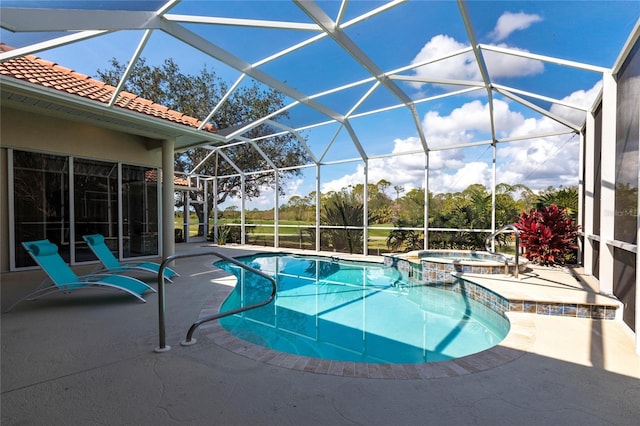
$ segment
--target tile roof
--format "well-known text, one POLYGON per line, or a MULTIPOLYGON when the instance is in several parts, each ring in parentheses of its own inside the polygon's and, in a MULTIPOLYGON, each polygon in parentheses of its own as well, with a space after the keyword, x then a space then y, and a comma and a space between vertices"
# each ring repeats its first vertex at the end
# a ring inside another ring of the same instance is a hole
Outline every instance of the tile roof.
MULTIPOLYGON (((195 182, 191 182, 186 178, 182 175, 174 174, 174 185, 180 187, 190 188, 197 189, 195 182)), ((158 182, 157 169, 151 169, 146 171, 145 172, 145 182, 158 182)))
MULTIPOLYGON (((100 102, 104 104, 109 103, 115 91, 114 87, 54 63, 32 55, 28 55, 12 59, 0 63, 0 74, 9 77, 21 80, 100 102)), ((199 120, 150 101, 128 92, 121 91, 118 95, 115 105, 119 107, 194 128, 198 128, 203 123, 199 120)), ((0 54, 14 49, 4 43, 0 43, 0 54)), ((216 127, 208 123, 203 129, 208 132, 215 133, 216 127)))

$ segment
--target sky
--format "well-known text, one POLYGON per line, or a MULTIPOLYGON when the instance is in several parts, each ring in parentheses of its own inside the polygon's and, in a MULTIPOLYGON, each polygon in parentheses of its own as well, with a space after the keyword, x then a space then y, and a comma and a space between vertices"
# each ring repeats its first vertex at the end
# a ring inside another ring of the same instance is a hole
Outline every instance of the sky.
MULTIPOLYGON (((441 82, 483 82, 483 76, 472 52, 456 55, 471 45, 458 5, 451 1, 412 1, 353 24, 349 21, 383 4, 376 1, 350 1, 342 14, 345 34, 381 71, 413 80, 393 80, 413 100, 430 99, 416 104, 416 120, 406 108, 391 108, 400 101, 388 91, 373 86, 365 69, 327 37, 280 57, 267 61, 272 56, 317 34, 310 31, 184 24, 185 28, 297 90, 338 113, 355 115, 348 120, 369 158, 368 177, 370 184, 385 179, 408 190, 424 186, 425 157, 415 121, 420 125, 430 150, 428 161, 430 192, 457 192, 476 182, 490 187, 493 181, 493 148, 485 142, 491 141, 490 103, 485 88, 450 95, 469 86, 436 83, 441 82), (321 94, 338 86, 359 83, 338 93, 321 94), (430 61, 436 61, 413 69, 401 68, 430 61), (467 148, 443 149, 465 144, 477 144, 467 148), (382 114, 367 114, 381 108, 389 108, 382 114)), ((466 6, 477 43, 611 69, 640 15, 640 2, 606 1, 493 2, 471 1, 466 6)), ((534 190, 578 184, 579 137, 568 128, 503 94, 492 92, 496 139, 496 182, 524 184, 534 190)), ((584 122, 584 111, 560 105, 559 102, 590 109, 601 88, 601 74, 544 61, 483 50, 483 58, 491 82, 514 90, 523 99, 579 126, 584 122), (546 97, 541 99, 529 97, 527 91, 546 97)), ((91 76, 106 68, 111 57, 127 63, 141 38, 141 31, 122 31, 38 53, 42 57, 91 76)), ((310 23, 309 17, 293 3, 281 1, 182 1, 168 12, 172 14, 201 15, 310 23)), ((301 129, 313 154, 327 162, 361 158, 348 132, 335 123, 309 128, 314 123, 325 122, 328 118, 304 106, 291 107, 289 126, 301 129)), ((142 54, 148 64, 158 64, 168 58, 176 59, 182 72, 197 74, 205 65, 231 84, 239 76, 238 71, 159 31, 154 31, 142 54)), ((358 161, 322 166, 321 189, 324 193, 364 182, 364 162, 358 161)), ((161 2, 4 1, 2 7, 122 8, 154 10, 161 2)), ((281 204, 294 194, 304 196, 315 190, 316 168, 306 168, 300 176, 286 180, 281 204)), ((16 34, 1 29, 1 41, 16 47, 53 37, 47 33, 16 34)), ((274 205, 273 191, 266 189, 261 196, 246 203, 248 208, 268 209, 274 205)), ((340 1, 318 2, 318 6, 333 20, 340 16, 340 1)), ((293 99, 285 97, 285 103, 293 103, 293 99)))

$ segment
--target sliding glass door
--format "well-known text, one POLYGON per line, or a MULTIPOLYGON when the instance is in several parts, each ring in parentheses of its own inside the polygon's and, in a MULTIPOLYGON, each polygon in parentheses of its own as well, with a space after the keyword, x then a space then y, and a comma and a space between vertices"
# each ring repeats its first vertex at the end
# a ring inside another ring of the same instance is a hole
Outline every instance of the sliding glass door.
POLYGON ((20 244, 26 241, 47 239, 56 244, 63 259, 70 264, 97 260, 83 239, 83 235, 98 233, 104 235, 106 243, 116 257, 133 257, 158 255, 159 207, 157 169, 109 162, 14 150, 10 150, 13 200, 14 268, 20 268, 36 265, 20 244))
POLYGON ((36 265, 21 245, 22 242, 44 239, 48 239, 58 245, 61 256, 68 262, 70 258, 70 225, 69 202, 69 161, 67 157, 18 151, 13 151, 13 193, 14 215, 14 243, 15 263, 16 267, 22 267, 36 265))
POLYGON ((158 254, 158 193, 156 169, 123 165, 122 170, 123 231, 123 257, 131 257, 158 254))
POLYGON ((74 204, 75 258, 77 262, 97 259, 84 242, 81 236, 91 234, 102 234, 105 238, 105 242, 112 251, 118 253, 118 169, 116 163, 111 163, 80 159, 74 159, 74 204))

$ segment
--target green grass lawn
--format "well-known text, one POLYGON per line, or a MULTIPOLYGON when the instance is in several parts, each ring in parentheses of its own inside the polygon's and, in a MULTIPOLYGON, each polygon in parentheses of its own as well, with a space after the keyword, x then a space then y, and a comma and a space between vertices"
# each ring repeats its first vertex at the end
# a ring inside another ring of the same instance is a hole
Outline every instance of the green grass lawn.
MULTIPOLYGON (((296 248, 315 249, 315 240, 304 230, 308 228, 315 228, 315 224, 306 221, 284 220, 279 220, 279 245, 283 247, 296 248), (290 227, 286 225, 294 225, 290 227)), ((273 246, 274 242, 274 221, 266 219, 247 219, 246 222, 249 243, 268 246, 273 246)), ((392 228, 394 224, 379 224, 371 225, 368 230, 368 247, 370 252, 375 254, 377 252, 383 253, 389 251, 386 245, 386 240, 391 230, 382 228, 392 228)), ((227 225, 235 227, 240 227, 239 219, 218 219, 219 225, 227 225)), ((193 215, 192 222, 189 226, 189 231, 190 235, 196 235, 198 231, 197 219, 193 215)), ((514 249, 512 246, 507 245, 497 248, 499 252, 507 254, 514 254, 514 249)), ((176 229, 183 229, 182 218, 176 216, 175 225, 176 229)), ((209 229, 211 230, 213 226, 213 220, 209 221, 209 229)))

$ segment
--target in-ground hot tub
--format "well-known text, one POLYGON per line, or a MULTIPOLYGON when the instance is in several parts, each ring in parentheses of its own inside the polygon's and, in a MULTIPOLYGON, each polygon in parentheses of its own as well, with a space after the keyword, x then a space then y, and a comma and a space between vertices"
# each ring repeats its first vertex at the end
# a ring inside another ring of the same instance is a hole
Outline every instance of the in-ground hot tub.
MULTIPOLYGON (((468 250, 421 250, 406 253, 389 255, 385 255, 385 264, 406 272, 414 279, 426 282, 452 282, 454 278, 453 273, 483 274, 499 274, 514 275, 516 266, 514 258, 498 254, 468 250)), ((528 259, 519 256, 519 272, 524 272, 527 267, 528 259)))

